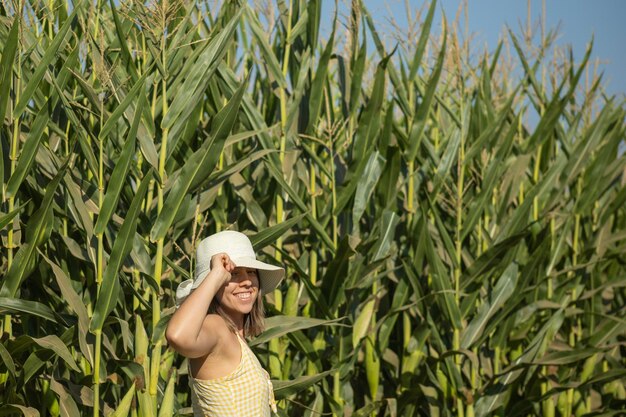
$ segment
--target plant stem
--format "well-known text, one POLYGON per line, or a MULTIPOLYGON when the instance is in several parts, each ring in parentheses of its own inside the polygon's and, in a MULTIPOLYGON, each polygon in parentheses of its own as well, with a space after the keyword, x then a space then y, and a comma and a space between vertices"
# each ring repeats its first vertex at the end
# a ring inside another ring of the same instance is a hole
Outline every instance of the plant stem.
MULTIPOLYGON (((334 373, 333 378, 333 398, 339 406, 342 411, 342 413, 340 414, 333 412, 333 417, 337 417, 340 415, 343 415, 343 407, 344 402, 343 397, 341 394, 341 381, 340 374, 339 370, 334 373)), ((343 358, 343 337, 342 332, 343 331, 339 330, 339 347, 337 355, 338 359, 338 364, 342 362, 343 358)))
MULTIPOLYGON (((462 259, 462 247, 461 236, 462 232, 463 210, 464 171, 465 157, 464 143, 465 139, 462 132, 457 162, 457 166, 456 209, 455 246, 455 250, 456 262, 454 272, 455 304, 460 308, 460 283, 462 259)), ((458 351, 460 348, 460 333, 461 329, 455 326, 453 334, 453 349, 458 351)), ((457 416, 464 417, 464 408, 462 399, 457 396, 457 416)), ((461 374, 461 363, 462 357, 455 354, 454 359, 459 374, 461 374)), ((463 107, 461 104, 461 114, 464 114, 463 107)), ((465 119, 463 123, 469 123, 465 119)))
MULTIPOLYGON (((13 102, 13 105, 9 106, 10 120, 13 120, 13 130, 11 139, 10 162, 10 172, 12 176, 15 171, 17 162, 19 146, 20 142, 19 138, 20 132, 20 118, 14 120, 13 113, 14 106, 20 101, 21 83, 21 53, 17 52, 17 67, 14 79, 12 76, 11 80, 14 85, 15 98, 13 102)), ((8 225, 7 238, 7 271, 10 270, 13 260, 13 250, 16 246, 14 240, 14 225, 19 225, 19 215, 8 225)), ((12 319, 10 314, 5 314, 4 319, 3 328, 0 328, 0 337, 4 331, 10 339, 12 336, 12 319)), ((14 211, 15 196, 11 195, 8 199, 8 212, 14 211)), ((3 191, 5 185, 3 183, 3 191)))
MULTIPOLYGON (((162 134, 159 158, 159 176, 161 180, 157 185, 157 216, 162 212, 164 200, 165 165, 167 154, 167 149, 169 128, 162 128, 162 134)), ((152 400, 153 410, 157 410, 157 393, 162 344, 162 340, 157 340, 153 347, 151 357, 150 376, 149 393, 152 400)), ((163 252, 164 238, 161 238, 156 241, 157 246, 155 258, 155 263, 154 276, 157 286, 160 287, 161 283, 163 263, 163 252)), ((158 291, 152 291, 152 328, 154 332, 160 319, 160 297, 158 291)), ((168 111, 167 92, 167 82, 166 75, 163 75, 161 82, 161 91, 162 119, 166 116, 168 111)), ((164 23, 161 41, 161 57, 163 66, 165 69, 167 64, 166 45, 166 28, 164 23)))
MULTIPOLYGON (((93 378, 94 390, 94 406, 93 413, 94 417, 99 417, 99 413, 100 371, 101 341, 101 329, 95 330, 95 353, 93 378)), ((99 213, 102 207, 104 196, 104 138, 100 137, 98 143, 99 148, 98 159, 98 205, 99 213)), ((101 233, 96 235, 97 237, 96 281, 97 295, 96 300, 98 299, 102 285, 104 264, 103 266, 103 234, 101 233)), ((102 101, 100 101, 100 111, 99 124, 101 130, 103 125, 103 114, 104 110, 102 101)))

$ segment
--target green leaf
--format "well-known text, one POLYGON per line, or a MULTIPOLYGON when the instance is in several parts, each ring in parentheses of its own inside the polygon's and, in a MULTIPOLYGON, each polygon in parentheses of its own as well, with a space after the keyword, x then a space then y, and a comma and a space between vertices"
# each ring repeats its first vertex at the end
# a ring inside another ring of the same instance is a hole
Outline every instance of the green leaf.
POLYGON ((364 212, 379 179, 386 161, 384 157, 377 151, 371 153, 362 176, 353 179, 353 181, 358 181, 354 196, 354 202, 352 216, 353 227, 355 228, 364 212))
POLYGON ((59 337, 55 335, 48 335, 41 338, 33 338, 32 340, 37 344, 43 348, 51 350, 58 356, 62 359, 76 372, 81 372, 77 365, 72 356, 72 355, 67 347, 59 337))
POLYGON ((340 240, 339 245, 326 270, 322 278, 321 287, 321 292, 324 296, 330 310, 336 318, 338 306, 344 301, 346 296, 344 290, 348 277, 350 261, 355 253, 355 249, 351 246, 350 237, 347 235, 340 240))
POLYGON ((171 372, 165 391, 161 400, 159 410, 158 417, 172 417, 174 414, 175 394, 176 394, 175 388, 176 386, 176 371, 171 372))
POLYGON ((626 378, 626 369, 613 369, 595 376, 592 378, 579 385, 578 388, 582 389, 586 387, 598 384, 605 384, 611 381, 618 380, 626 378))
POLYGON ((127 417, 135 394, 136 389, 136 385, 134 382, 119 403, 117 408, 114 411, 107 415, 107 417, 127 417))
POLYGON ((15 217, 31 200, 29 199, 21 205, 9 213, 5 214, 0 214, 0 230, 4 229, 15 217))
POLYGON ((506 256, 506 255, 514 250, 530 232, 527 229, 517 234, 509 237, 493 245, 472 263, 467 269, 461 277, 461 288, 464 289, 475 283, 475 281, 492 269, 498 266, 506 256))
POLYGON ((564 318, 563 308, 552 315, 530 342, 522 355, 512 362, 508 369, 503 372, 503 376, 495 380, 496 385, 483 396, 476 401, 475 416, 486 417, 490 413, 502 405, 512 389, 515 381, 522 375, 523 369, 519 369, 520 364, 533 362, 542 352, 563 324, 564 318))
MULTIPOLYGON (((114 21, 117 37, 121 48, 125 63, 131 74, 132 79, 135 81, 139 78, 139 76, 135 67, 127 40, 122 28, 122 24, 119 18, 119 15, 115 6, 115 0, 111 0, 109 1, 111 13, 114 21)), ((154 123, 146 97, 143 94, 138 96, 139 101, 138 108, 139 106, 145 123, 144 125, 147 130, 150 137, 154 137, 155 128, 154 123)), ((154 163, 153 165, 149 158, 151 165, 157 167, 154 163)))
MULTIPOLYGON (((224 167, 220 170, 209 170, 202 168, 197 174, 190 186, 190 190, 195 190, 199 187, 203 187, 207 182, 209 187, 215 187, 219 184, 228 179, 231 180, 234 175, 242 171, 247 167, 251 165, 255 162, 276 151, 268 150, 261 150, 250 154, 245 158, 230 165, 224 167)), ((250 134, 254 132, 245 132, 250 134)), ((225 146, 228 144, 228 139, 225 146)), ((229 139, 233 137, 230 135, 229 139)))
POLYGON ((43 106, 32 123, 28 137, 20 153, 16 168, 9 179, 6 188, 6 196, 11 197, 16 196, 19 188, 29 172, 33 164, 45 129, 49 118, 49 110, 47 106, 43 106))
POLYGON ((359 314, 357 314, 356 319, 354 323, 352 335, 352 346, 355 350, 359 343, 366 335, 370 329, 372 322, 372 317, 374 313, 374 309, 376 304, 376 300, 377 299, 373 298, 368 301, 365 304, 362 308, 359 314))
POLYGON ((443 40, 434 68, 426 85, 426 89, 423 97, 415 113, 411 130, 409 134, 409 142, 407 154, 407 161, 413 161, 416 156, 423 137, 424 130, 426 125, 439 79, 441 75, 446 54, 447 30, 444 18, 444 25, 443 40))
POLYGON ((355 58, 354 54, 351 58, 351 63, 350 67, 351 71, 350 77, 349 100, 347 100, 348 108, 354 115, 358 110, 360 105, 358 105, 361 93, 361 89, 363 88, 363 74, 365 69, 365 65, 367 57, 367 41, 366 36, 363 36, 362 42, 359 48, 353 53, 357 55, 355 58))
POLYGON ((102 235, 118 203, 123 186, 130 168, 131 162, 135 152, 136 135, 141 115, 142 102, 141 101, 135 113, 135 117, 122 151, 109 180, 108 185, 94 229, 94 233, 98 235, 102 235))
POLYGON ((150 182, 152 178, 152 170, 150 170, 142 180, 132 201, 124 221, 114 242, 110 257, 105 269, 100 291, 98 296, 89 328, 91 332, 101 331, 106 318, 113 309, 118 300, 113 297, 118 293, 114 290, 119 287, 119 282, 117 276, 124 260, 131 251, 139 213, 150 182))
POLYGON ((153 333, 151 339, 152 344, 155 344, 163 340, 167 326, 171 317, 168 313, 168 315, 164 315, 160 318, 158 323, 154 326, 153 333))
POLYGON ((97 179, 99 174, 97 162, 93 151, 89 145, 90 137, 87 128, 82 125, 80 119, 73 110, 72 106, 65 95, 61 86, 53 79, 51 79, 52 84, 57 94, 60 98, 63 104, 63 110, 73 125, 82 127, 77 129, 78 137, 76 140, 81 148, 83 156, 86 160, 92 174, 97 179))
POLYGON ((41 417, 37 409, 17 404, 7 404, 0 406, 0 415, 4 416, 5 415, 11 416, 11 417, 15 415, 16 410, 21 413, 24 417, 41 417))
POLYGON ((286 381, 276 380, 272 380, 272 384, 274 389, 275 398, 278 400, 289 397, 291 395, 304 390, 310 387, 327 376, 337 371, 335 370, 331 370, 309 376, 302 376, 286 381))
POLYGON ((395 287, 391 306, 388 313, 380 320, 378 324, 380 327, 378 341, 379 339, 379 345, 378 349, 383 352, 388 348, 391 336, 394 332, 396 323, 400 312, 407 308, 406 302, 411 293, 407 280, 404 279, 399 281, 396 287, 395 287))
MULTIPOLYGON (((451 274, 448 273, 443 265, 439 256, 436 252, 433 242, 428 232, 423 232, 422 237, 425 247, 425 252, 429 265, 433 268, 432 273, 432 282, 439 298, 443 299, 443 305, 444 309, 447 313, 446 319, 457 329, 461 329, 461 314, 458 306, 455 301, 455 295, 451 283, 451 274)), ((427 218, 426 214, 422 213, 423 218, 427 218)))
POLYGON ((336 204, 333 208, 333 215, 339 215, 343 211, 345 207, 353 197, 360 180, 364 177, 364 173, 369 159, 364 158, 359 160, 358 164, 354 170, 354 174, 352 175, 350 179, 344 187, 340 189, 337 195, 337 200, 336 204))
POLYGON ((254 235, 250 236, 250 239, 255 250, 257 251, 262 249, 269 244, 276 241, 280 237, 284 235, 288 231, 292 229, 295 225, 299 224, 306 215, 306 213, 304 213, 272 226, 266 228, 254 235))
POLYGON ((164 238, 176 215, 193 181, 198 181, 195 177, 201 169, 205 171, 210 170, 217 164, 225 142, 238 116, 239 108, 246 86, 244 81, 223 109, 215 116, 209 140, 205 141, 200 148, 191 156, 174 182, 162 209, 150 233, 151 240, 155 241, 164 238))
POLYGON ((375 145, 375 140, 379 135, 381 125, 382 109, 385 97, 387 67, 395 50, 389 55, 384 57, 378 65, 376 71, 374 78, 374 84, 368 101, 359 120, 359 121, 353 144, 353 154, 352 158, 359 166, 362 159, 367 159, 367 155, 371 152, 375 145))
POLYGON ((567 365, 581 361, 603 350, 595 348, 587 348, 585 349, 575 349, 567 351, 552 352, 542 357, 541 359, 534 361, 534 364, 551 365, 567 365))
MULTIPOLYGON (((13 19, 13 23, 6 39, 5 44, 2 50, 2 58, 0 61, 0 85, 5 86, 5 87, 0 90, 0 126, 3 125, 9 98, 11 94, 11 89, 7 87, 11 85, 11 81, 13 74, 13 69, 18 43, 18 38, 21 19, 21 14, 17 13, 13 19)), ((0 178, 4 184, 4 172, 0 171, 0 178)))
POLYGON ((449 173, 452 166, 458 159, 458 154, 462 140, 464 143, 467 135, 467 128, 469 125, 467 114, 462 117, 463 123, 463 130, 456 128, 452 129, 451 137, 445 141, 445 149, 443 150, 443 154, 437 164, 438 166, 436 173, 431 200, 435 200, 435 198, 439 193, 441 187, 449 178, 449 173))
POLYGON ((69 160, 61 167, 52 181, 47 185, 44 197, 39 208, 29 220, 26 229, 28 232, 26 243, 21 246, 14 260, 5 277, 0 293, 0 297, 14 297, 18 288, 29 273, 31 272, 37 247, 42 244, 51 227, 49 214, 52 208, 53 198, 60 181, 64 175, 68 165, 69 160))
POLYGON ((53 378, 51 378, 50 383, 50 389, 56 393, 59 397, 59 406, 61 415, 69 417, 80 417, 80 413, 78 408, 75 402, 64 386, 53 378))
POLYGON ((609 316, 604 319, 596 328, 594 333, 588 338, 588 345, 595 347, 601 347, 618 335, 623 334, 626 328, 626 321, 618 319, 617 317, 611 317, 609 316))
POLYGON ((461 344, 462 348, 467 349, 471 347, 474 342, 479 339, 488 321, 497 312, 512 295, 516 287, 518 272, 518 268, 516 263, 512 263, 504 272, 490 293, 489 299, 484 299, 476 315, 465 329, 462 335, 461 344))
POLYGON ((334 253, 336 249, 335 246, 324 228, 315 217, 312 216, 309 210, 297 193, 285 180, 283 176, 274 165, 270 161, 266 160, 266 165, 270 174, 279 184, 282 190, 288 194, 293 203, 297 205, 301 212, 304 212, 308 221, 321 239, 327 246, 330 251, 334 253))
MULTIPOLYGON (((115 128, 119 119, 124 113, 130 104, 138 97, 145 94, 145 82, 146 78, 150 73, 151 68, 148 68, 144 73, 137 81, 126 95, 107 119, 99 134, 99 140, 102 140, 107 137, 113 128, 115 128)), ((134 133, 129 133, 129 136, 135 136, 143 110, 143 100, 139 99, 133 122, 134 133)))
POLYGON ((20 95, 20 99, 13 112, 13 118, 18 119, 30 101, 41 80, 49 67, 58 57, 57 53, 62 44, 63 44, 77 14, 82 8, 82 1, 78 0, 73 6, 72 14, 68 18, 58 30, 54 38, 41 59, 37 64, 34 72, 30 77, 26 86, 20 95))
POLYGON ((485 172, 481 186, 481 192, 473 199, 466 219, 463 223, 463 231, 461 237, 462 241, 473 231, 475 226, 478 222, 488 206, 489 201, 493 194, 497 182, 502 180, 502 175, 507 168, 503 163, 504 159, 508 157, 517 129, 515 121, 510 127, 506 136, 501 142, 501 146, 498 151, 495 158, 491 161, 485 172))
POLYGON ((411 62, 408 80, 413 81, 414 80, 421 63, 425 51, 426 45, 429 39, 437 2, 436 0, 431 0, 427 15, 424 21, 422 22, 420 35, 413 58, 411 62))
POLYGON ((8 370, 15 379, 16 373, 16 371, 15 364, 11 355, 2 342, 1 344, 0 342, 0 357, 8 370))
POLYGON ((304 317, 288 316, 284 316, 283 315, 270 317, 265 320, 265 331, 249 342, 249 346, 255 346, 266 342, 270 340, 296 331, 321 326, 332 325, 336 325, 343 319, 325 320, 304 317))
POLYGON ((154 416, 156 412, 153 408, 153 402, 148 389, 144 389, 146 390, 141 390, 137 391, 138 407, 146 416, 154 416))
POLYGON ((70 212, 69 215, 75 222, 77 228, 83 230, 86 234, 87 240, 90 240, 93 235, 93 221, 91 215, 97 208, 94 204, 91 208, 88 208, 86 203, 89 199, 85 192, 73 179, 71 173, 66 173, 64 180, 67 209, 70 212))
POLYGON ((394 212, 385 209, 380 218, 380 236, 377 240, 372 252, 372 261, 377 261, 386 257, 390 250, 394 241, 396 227, 401 218, 394 212))
POLYGON ((89 324, 89 318, 87 310, 83 300, 76 292, 73 287, 72 282, 62 269, 44 255, 42 255, 43 259, 49 264, 52 269, 63 298, 68 304, 71 309, 76 313, 80 325, 86 330, 89 324))
POLYGON ((529 65, 519 41, 510 28, 507 28, 513 44, 517 52, 520 59, 521 64, 524 69, 524 76, 527 77, 537 96, 541 104, 545 104, 545 96, 544 89, 540 85, 535 76, 536 71, 540 64, 540 60, 536 61, 532 68, 529 65))
POLYGON ((329 65, 329 61, 334 47, 335 31, 335 27, 334 25, 329 39, 320 58, 318 66, 311 86, 309 104, 308 126, 306 130, 309 134, 312 134, 316 125, 317 125, 321 108, 324 85, 327 81, 327 76, 329 65))
POLYGON ((292 28, 290 34, 286 41, 288 45, 293 45, 297 38, 306 31, 308 22, 308 10, 305 9, 300 15, 298 19, 296 24, 292 28))
MULTIPOLYGON (((264 119, 264 117, 259 110, 256 103, 254 103, 249 95, 244 95, 242 103, 243 115, 250 125, 252 129, 260 131, 258 137, 259 141, 264 149, 276 150, 275 144, 268 131, 268 126, 264 119)), ((221 65, 218 69, 219 75, 224 81, 227 92, 234 92, 239 88, 240 82, 230 68, 225 65, 221 65)), ((277 154, 271 154, 268 159, 269 163, 273 165, 273 168, 278 169, 279 159, 277 154)))
MULTIPOLYGON (((406 93, 408 87, 402 83, 395 68, 393 61, 389 61, 387 69, 388 67, 389 76, 395 88, 395 92, 402 112, 406 115, 411 115, 413 110, 410 107, 406 93)), ((362 2, 360 4, 360 8, 365 17, 365 20, 370 30, 370 34, 380 56, 387 56, 383 43, 375 27, 374 21, 369 12, 362 2)))
POLYGON ((263 29, 254 11, 248 6, 244 7, 247 22, 250 28, 260 50, 263 63, 268 67, 266 67, 271 80, 277 83, 279 88, 286 88, 287 84, 284 78, 283 73, 276 56, 272 50, 266 38, 267 34, 263 29))
POLYGON ((19 299, 11 297, 0 297, 0 313, 10 312, 11 313, 24 313, 39 317, 54 322, 58 322, 54 312, 47 306, 38 302, 19 299))
POLYGON ((185 119, 194 108, 189 104, 199 102, 200 97, 204 95, 209 81, 228 50, 241 16, 241 10, 238 10, 225 27, 208 43, 196 62, 189 72, 183 84, 178 90, 170 107, 161 124, 162 128, 171 128, 176 121, 185 119))

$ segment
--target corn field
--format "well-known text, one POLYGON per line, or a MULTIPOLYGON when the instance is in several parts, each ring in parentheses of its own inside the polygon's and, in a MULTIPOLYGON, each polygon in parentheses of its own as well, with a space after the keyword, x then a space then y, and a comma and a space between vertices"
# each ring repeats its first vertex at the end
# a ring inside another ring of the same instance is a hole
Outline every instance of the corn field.
POLYGON ((234 229, 248 233, 262 260, 286 265, 287 277, 275 293, 266 295, 266 331, 249 343, 273 379, 280 416, 617 416, 626 408, 626 108, 623 98, 607 96, 590 51, 569 51, 555 46, 556 33, 508 33, 492 51, 476 50, 452 17, 435 22, 436 2, 412 7, 410 30, 387 36, 361 1, 352 0, 347 15, 322 16, 322 1, 224 2, 157 1, 3 0, 0 13, 0 174, 3 178, 0 211, 0 416, 191 416, 186 360, 167 347, 164 336, 178 283, 193 275, 195 247, 201 238, 219 230, 234 229))

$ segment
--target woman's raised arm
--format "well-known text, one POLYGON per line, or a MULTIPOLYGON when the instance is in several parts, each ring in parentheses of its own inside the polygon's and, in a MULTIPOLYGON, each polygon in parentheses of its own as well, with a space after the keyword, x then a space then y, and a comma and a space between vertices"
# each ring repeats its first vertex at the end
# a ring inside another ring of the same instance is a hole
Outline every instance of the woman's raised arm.
POLYGON ((208 275, 203 281, 184 301, 176 311, 168 323, 165 336, 169 344, 179 353, 190 358, 199 357, 210 353, 215 347, 224 331, 228 330, 226 324, 220 316, 207 314, 211 302, 222 286, 230 280, 232 271, 236 267, 226 253, 215 254, 211 259, 211 270, 208 275))

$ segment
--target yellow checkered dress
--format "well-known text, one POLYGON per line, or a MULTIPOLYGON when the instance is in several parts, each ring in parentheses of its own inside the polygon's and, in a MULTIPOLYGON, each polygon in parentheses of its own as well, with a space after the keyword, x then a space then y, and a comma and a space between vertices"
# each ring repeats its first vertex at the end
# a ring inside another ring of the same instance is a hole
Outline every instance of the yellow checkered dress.
POLYGON ((237 335, 240 342, 242 354, 240 363, 236 369, 227 376, 215 379, 207 380, 196 379, 189 375, 192 397, 192 404, 194 417, 271 417, 270 407, 276 413, 276 404, 274 398, 272 385, 268 373, 263 369, 258 360, 242 338, 237 335))

